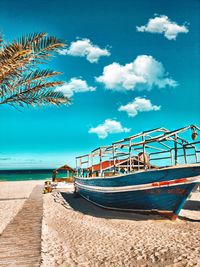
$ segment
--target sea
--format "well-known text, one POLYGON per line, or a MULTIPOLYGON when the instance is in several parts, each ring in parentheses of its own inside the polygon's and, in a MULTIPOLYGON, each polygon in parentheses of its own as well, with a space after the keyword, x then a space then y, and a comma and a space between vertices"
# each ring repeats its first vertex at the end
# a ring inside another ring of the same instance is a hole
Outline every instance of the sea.
MULTIPOLYGON (((33 180, 47 180, 52 178, 52 173, 53 169, 34 169, 32 170, 0 170, 0 181, 16 181, 33 180)), ((59 171, 59 173, 57 175, 58 178, 65 177, 66 177, 66 171, 59 171)))

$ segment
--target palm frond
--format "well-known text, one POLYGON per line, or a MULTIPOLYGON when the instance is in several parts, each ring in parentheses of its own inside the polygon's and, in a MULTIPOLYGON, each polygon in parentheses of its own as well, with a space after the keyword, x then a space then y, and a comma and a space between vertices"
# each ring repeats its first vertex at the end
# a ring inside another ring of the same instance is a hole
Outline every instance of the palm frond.
POLYGON ((31 83, 37 81, 44 81, 46 79, 51 78, 57 75, 61 74, 61 72, 57 72, 52 70, 46 69, 42 70, 38 69, 35 70, 30 72, 25 73, 25 75, 24 75, 17 80, 10 89, 11 91, 15 88, 19 86, 23 86, 31 83))
POLYGON ((40 81, 36 83, 29 84, 22 89, 20 86, 16 92, 8 94, 4 97, 1 98, 0 105, 3 104, 12 104, 13 106, 13 103, 17 105, 22 106, 23 103, 29 105, 35 104, 37 98, 37 103, 40 103, 41 106, 46 101, 50 103, 50 102, 54 103, 52 98, 50 101, 50 96, 53 98, 53 96, 56 96, 55 103, 60 102, 57 104, 62 104, 66 103, 66 105, 69 101, 69 98, 65 97, 61 92, 54 92, 53 89, 58 86, 63 84, 63 82, 59 81, 42 82, 40 81), (49 100, 46 99, 48 98, 49 100))
POLYGON ((0 64, 3 65, 3 63, 8 61, 9 60, 13 60, 13 62, 22 57, 26 57, 24 56, 31 54, 32 50, 28 49, 24 49, 22 46, 22 45, 15 43, 11 43, 3 46, 2 50, 0 52, 0 64))
POLYGON ((0 48, 3 42, 3 37, 1 33, 0 34, 0 48))
MULTIPOLYGON (((15 77, 10 76, 9 78, 5 79, 2 85, 0 85, 0 97, 2 97, 6 94, 10 94, 15 91, 23 91, 23 89, 29 85, 30 89, 33 85, 34 86, 44 82, 50 78, 51 78, 62 73, 51 70, 47 69, 39 70, 41 69, 37 69, 32 71, 32 70, 20 73, 20 75, 18 76, 13 76, 15 77)), ((60 85, 60 83, 62 84, 64 82, 59 82, 60 85)))
POLYGON ((40 94, 40 97, 36 97, 34 104, 41 105, 47 105, 51 104, 59 106, 65 104, 69 104, 70 102, 69 98, 65 97, 64 96, 62 92, 48 91, 47 90, 44 94, 40 94))
POLYGON ((5 78, 10 75, 18 75, 19 71, 28 64, 31 58, 31 55, 32 51, 28 50, 23 50, 21 45, 14 43, 12 44, 10 44, 3 46, 3 48, 0 53, 0 83, 2 83, 5 78))
MULTIPOLYGON (((23 95, 21 94, 17 96, 13 96, 6 100, 5 100, 7 105, 8 104, 14 106, 14 107, 19 106, 24 107, 25 105, 28 106, 33 106, 37 105, 38 106, 47 105, 51 105, 51 104, 59 106, 61 105, 65 105, 70 103, 70 99, 64 96, 62 92, 55 92, 50 90, 42 93, 40 91, 36 92, 30 92, 23 95)), ((5 103, 0 102, 0 105, 5 103)))
POLYGON ((53 88, 64 83, 61 81, 52 81, 51 78, 61 73, 50 70, 39 69, 37 65, 44 62, 46 60, 55 52, 66 45, 60 40, 53 36, 47 36, 47 33, 42 32, 40 33, 35 33, 24 36, 18 40, 14 41, 13 43, 3 44, 0 50, 0 105, 4 104, 17 105, 21 106, 25 105, 34 105, 36 104, 41 105, 46 103, 59 105, 64 104, 69 102, 69 99, 61 93, 55 92, 54 93, 53 88))
POLYGON ((41 39, 37 42, 35 42, 33 46, 34 56, 35 59, 39 59, 46 60, 51 56, 53 52, 57 52, 60 49, 66 46, 65 45, 61 40, 60 40, 53 36, 49 36, 41 39))
POLYGON ((13 74, 16 75, 18 70, 26 66, 27 65, 36 63, 37 64, 42 60, 46 60, 53 55, 51 54, 66 45, 60 40, 53 36, 46 37, 46 33, 35 33, 35 34, 24 36, 19 41, 15 41, 10 44, 4 45, 2 50, 0 52, 0 78, 1 80, 7 75, 13 74))
POLYGON ((26 89, 21 91, 20 90, 20 94, 24 94, 30 92, 36 92, 43 88, 51 88, 56 87, 63 84, 65 82, 60 81, 56 81, 44 82, 40 82, 40 81, 37 83, 35 83, 28 85, 26 89))
POLYGON ((21 38, 16 41, 16 43, 20 44, 21 46, 22 44, 23 49, 28 49, 26 48, 30 49, 30 48, 32 49, 33 44, 38 42, 40 40, 46 36, 47 36, 47 33, 45 32, 36 32, 36 33, 25 35, 27 36, 22 36, 21 38))

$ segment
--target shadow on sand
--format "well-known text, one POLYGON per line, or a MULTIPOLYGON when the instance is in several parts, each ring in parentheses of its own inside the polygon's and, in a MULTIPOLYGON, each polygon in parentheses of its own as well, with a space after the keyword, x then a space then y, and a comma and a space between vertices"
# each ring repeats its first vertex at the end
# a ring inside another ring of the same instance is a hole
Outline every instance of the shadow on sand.
POLYGON ((195 211, 200 211, 200 201, 194 200, 188 200, 185 204, 183 208, 183 209, 195 211))
MULTIPOLYGON (((157 220, 168 221, 169 219, 164 216, 160 215, 156 212, 152 213, 138 212, 134 212, 116 211, 102 208, 95 205, 89 202, 80 196, 75 198, 73 194, 74 193, 65 192, 61 192, 62 197, 63 197, 73 210, 77 211, 81 213, 99 218, 114 219, 123 219, 139 221, 148 220, 157 220)), ((187 210, 196 211, 200 211, 200 201, 190 200, 188 200, 185 204, 183 208, 183 209, 187 210)), ((200 220, 198 220, 190 218, 183 216, 178 216, 181 220, 197 222, 200 222, 200 220)))
POLYGON ((169 219, 156 213, 152 213, 138 212, 134 212, 116 211, 102 208, 95 205, 89 202, 80 196, 75 198, 74 197, 72 193, 65 192, 61 192, 62 197, 63 197, 73 210, 77 211, 84 214, 99 218, 112 219, 119 219, 140 221, 149 220, 157 220, 168 221, 169 219))
MULTIPOLYGON (((183 210, 192 211, 199 211, 200 214, 200 201, 196 200, 188 200, 185 204, 183 208, 183 210)), ((180 217, 179 215, 179 218, 184 220, 196 222, 200 222, 200 215, 198 219, 194 219, 187 217, 181 215, 180 217)))

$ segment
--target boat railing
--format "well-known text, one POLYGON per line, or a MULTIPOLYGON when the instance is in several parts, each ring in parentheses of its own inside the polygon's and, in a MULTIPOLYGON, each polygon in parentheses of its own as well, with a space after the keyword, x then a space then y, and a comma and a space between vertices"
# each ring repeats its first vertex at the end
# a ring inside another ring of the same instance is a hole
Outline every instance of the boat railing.
MULTIPOLYGON (((168 151, 164 151, 154 152, 150 153, 149 155, 151 159, 149 160, 153 161, 157 161, 159 160, 170 159, 171 161, 172 166, 173 164, 173 151, 175 155, 175 150, 179 151, 183 150, 183 154, 178 154, 178 152, 176 156, 177 158, 177 164, 179 163, 178 160, 178 158, 183 158, 183 160, 185 164, 189 163, 189 160, 187 160, 191 157, 193 157, 195 158, 194 162, 196 163, 200 163, 199 160, 199 158, 200 150, 197 150, 196 147, 187 147, 188 145, 189 144, 185 145, 184 144, 183 148, 172 148, 168 151), (169 156, 160 157, 152 158, 153 155, 159 155, 164 154, 168 153, 169 153, 169 156), (187 150, 191 150, 191 149, 193 150, 193 154, 192 152, 189 154, 188 155, 187 150)), ((196 142, 194 143, 196 144, 200 144, 200 141, 196 142)), ((183 163, 182 161, 181 163, 183 163)))
POLYGON ((110 173, 113 175, 118 175, 124 173, 129 173, 141 170, 145 170, 170 166, 174 166, 180 164, 184 164, 199 163, 200 146, 200 141, 193 141, 198 137, 197 131, 200 131, 199 127, 191 125, 171 132, 164 128, 158 128, 135 135, 129 137, 116 142, 109 146, 103 146, 93 150, 91 153, 76 158, 76 175, 83 177, 106 176, 110 173), (189 142, 177 134, 184 133, 192 129, 192 142, 189 142))

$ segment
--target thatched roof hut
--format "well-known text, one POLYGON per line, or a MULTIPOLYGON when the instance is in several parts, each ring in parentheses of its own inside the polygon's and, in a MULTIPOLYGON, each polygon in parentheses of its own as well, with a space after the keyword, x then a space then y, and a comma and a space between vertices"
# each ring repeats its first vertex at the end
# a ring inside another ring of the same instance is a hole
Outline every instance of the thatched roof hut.
POLYGON ((73 179, 75 171, 73 168, 66 164, 54 170, 53 171, 52 179, 53 183, 55 181, 59 182, 57 181, 71 181, 73 179), (66 171, 66 173, 65 177, 57 177, 57 175, 59 172, 60 170, 63 174, 63 171, 66 171))
POLYGON ((58 171, 63 170, 73 172, 74 174, 75 170, 74 169, 69 166, 69 165, 66 164, 62 166, 55 170, 58 171))

